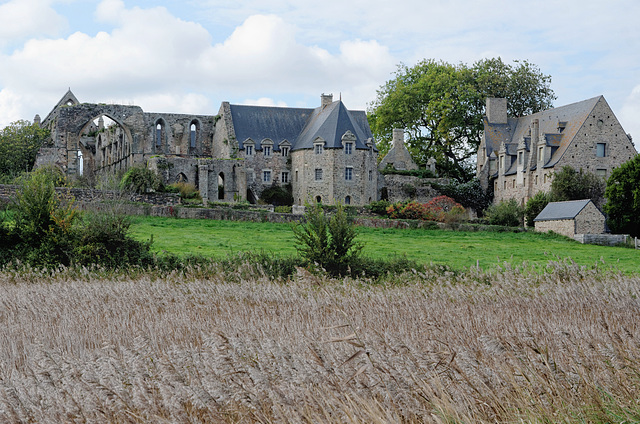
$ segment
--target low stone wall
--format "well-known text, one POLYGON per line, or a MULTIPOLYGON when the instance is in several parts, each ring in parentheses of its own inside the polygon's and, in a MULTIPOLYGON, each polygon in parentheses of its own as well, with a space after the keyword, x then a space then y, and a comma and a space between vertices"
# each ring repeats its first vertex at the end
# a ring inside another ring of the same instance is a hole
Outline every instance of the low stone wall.
POLYGON ((621 244, 626 244, 628 235, 620 234, 577 234, 573 236, 575 240, 583 244, 593 244, 609 246, 613 246, 621 244))
MULTIPOLYGON (((69 194, 74 197, 77 202, 83 203, 107 201, 119 201, 123 200, 131 202, 138 202, 164 206, 175 206, 180 204, 180 196, 176 193, 147 193, 143 194, 129 193, 113 190, 104 190, 73 188, 56 188, 56 191, 61 194, 69 194)), ((15 197, 18 186, 14 185, 0 185, 0 199, 6 202, 15 197)))

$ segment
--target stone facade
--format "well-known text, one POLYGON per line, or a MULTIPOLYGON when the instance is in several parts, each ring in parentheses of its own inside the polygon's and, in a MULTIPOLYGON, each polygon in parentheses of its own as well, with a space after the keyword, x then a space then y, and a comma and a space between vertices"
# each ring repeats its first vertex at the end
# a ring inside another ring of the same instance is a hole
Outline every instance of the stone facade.
POLYGON ((332 95, 322 95, 320 107, 314 109, 282 108, 235 105, 223 101, 217 115, 197 115, 162 113, 148 113, 136 106, 81 103, 69 90, 40 124, 51 130, 51 140, 39 151, 36 166, 52 162, 71 176, 121 173, 138 163, 158 171, 166 183, 189 182, 196 186, 205 200, 230 202, 242 200, 257 201, 265 188, 275 185, 286 187, 290 185, 297 205, 316 198, 330 204, 339 201, 350 204, 361 205, 378 199, 377 151, 364 111, 348 111, 341 101, 333 101, 332 95), (318 154, 315 144, 322 144, 322 151, 318 154))
POLYGON ((418 166, 413 160, 404 142, 404 130, 400 129, 393 129, 392 143, 392 147, 381 161, 378 169, 384 169, 387 167, 393 168, 397 170, 417 170, 418 166))
POLYGON ((552 231, 572 238, 577 234, 603 234, 605 231, 605 215, 589 200, 581 200, 577 201, 561 202, 550 203, 540 214, 534 221, 536 231, 545 232, 552 231))
POLYGON ((484 187, 493 185, 495 202, 516 197, 522 204, 539 191, 549 191, 554 173, 566 165, 607 178, 615 167, 627 161, 637 154, 630 137, 626 134, 605 99, 601 96, 519 118, 507 117, 507 99, 487 99, 486 114, 484 121, 484 134, 477 154, 477 175, 484 187))
POLYGON ((295 205, 302 205, 306 202, 320 201, 326 203, 333 203, 333 199, 338 200, 344 204, 359 205, 367 204, 378 199, 378 187, 377 154, 372 145, 367 149, 353 151, 347 155, 344 148, 327 148, 323 147, 319 152, 314 149, 300 149, 292 153, 293 193, 295 205))

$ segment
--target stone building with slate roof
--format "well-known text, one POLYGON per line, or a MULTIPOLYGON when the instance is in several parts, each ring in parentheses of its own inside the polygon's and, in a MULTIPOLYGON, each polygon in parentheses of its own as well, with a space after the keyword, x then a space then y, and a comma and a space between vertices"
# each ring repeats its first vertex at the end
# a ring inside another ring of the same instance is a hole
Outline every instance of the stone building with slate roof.
POLYGON ((378 199, 377 149, 364 111, 349 111, 341 100, 333 101, 332 95, 322 95, 320 107, 314 108, 295 108, 234 105, 223 102, 216 116, 144 112, 140 107, 135 106, 80 103, 70 89, 40 125, 51 129, 51 140, 40 150, 36 165, 55 163, 69 175, 112 173, 125 170, 136 164, 146 164, 159 172, 167 183, 182 181, 194 183, 206 201, 257 201, 266 187, 291 185, 295 204, 301 205, 308 201, 320 201, 329 204, 339 201, 347 204, 362 205, 378 199))
POLYGON ((605 216, 590 199, 549 203, 534 220, 536 231, 545 232, 552 231, 572 238, 577 234, 601 234, 605 232, 605 216))
POLYGON ((483 138, 479 147, 477 157, 477 175, 485 189, 493 184, 494 202, 514 198, 523 204, 539 191, 549 191, 554 171, 558 171, 565 166, 570 166, 577 170, 581 169, 607 178, 613 169, 636 155, 631 136, 627 135, 603 96, 517 118, 507 117, 507 99, 487 98, 483 138))

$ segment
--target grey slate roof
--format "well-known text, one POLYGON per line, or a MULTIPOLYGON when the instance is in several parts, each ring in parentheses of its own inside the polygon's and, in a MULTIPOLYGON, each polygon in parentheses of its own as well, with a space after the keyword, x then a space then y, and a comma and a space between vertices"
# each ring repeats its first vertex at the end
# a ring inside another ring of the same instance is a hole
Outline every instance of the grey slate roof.
POLYGON ((293 144, 300 133, 313 110, 309 108, 296 108, 234 105, 230 105, 232 120, 237 140, 238 140, 240 149, 244 149, 243 142, 250 138, 255 142, 255 148, 260 150, 262 141, 267 138, 271 139, 274 143, 274 149, 277 150, 279 145, 282 141, 287 140, 293 144))
POLYGON ((366 114, 362 111, 348 111, 341 101, 336 101, 323 108, 318 108, 314 110, 312 115, 291 150, 305 149, 309 149, 313 148, 313 143, 319 136, 326 141, 325 148, 343 148, 341 138, 347 131, 351 131, 356 137, 355 149, 366 149, 365 141, 373 137, 366 119, 366 114), (362 124, 366 124, 364 129, 362 124))
POLYGON ((516 144, 524 137, 528 137, 530 125, 534 119, 539 119, 539 133, 547 135, 546 139, 547 145, 557 147, 550 160, 544 167, 551 167, 560 159, 593 109, 604 96, 598 96, 583 101, 539 112, 519 118, 508 118, 508 124, 490 124, 485 120, 485 140, 488 157, 494 151, 498 151, 502 142, 516 144), (559 122, 564 122, 565 126, 561 134, 558 129, 559 122))
POLYGON ((592 200, 588 199, 583 200, 579 200, 559 202, 552 202, 547 205, 533 221, 563 220, 568 219, 574 219, 587 205, 592 200))
POLYGON ((339 99, 323 108, 319 107, 315 109, 237 105, 230 105, 231 115, 234 129, 240 150, 244 148, 244 142, 249 138, 254 141, 256 149, 260 150, 262 141, 268 138, 274 142, 274 150, 278 150, 281 141, 288 140, 292 145, 292 150, 313 148, 313 141, 318 137, 322 137, 326 142, 325 148, 342 148, 341 138, 348 129, 356 136, 356 149, 366 149, 365 141, 373 137, 364 111, 349 111, 339 99))

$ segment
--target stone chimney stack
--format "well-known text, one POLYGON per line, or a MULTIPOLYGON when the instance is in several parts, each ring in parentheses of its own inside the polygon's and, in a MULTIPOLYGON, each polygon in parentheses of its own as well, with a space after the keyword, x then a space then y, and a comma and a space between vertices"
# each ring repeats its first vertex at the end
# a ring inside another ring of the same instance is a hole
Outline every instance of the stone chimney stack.
POLYGON ((486 98, 486 116, 489 124, 508 124, 507 111, 507 99, 503 98, 486 98))
POLYGON ((537 119, 533 119, 531 125, 531 144, 537 144, 539 140, 539 120, 537 119))
POLYGON ((324 108, 329 105, 333 102, 333 95, 331 94, 322 94, 321 97, 321 107, 324 108))
POLYGON ((36 114, 34 118, 34 124, 37 124, 35 125, 40 126, 41 122, 41 118, 39 114, 36 114))
POLYGON ((404 143, 404 130, 402 129, 393 129, 392 143, 392 147, 399 149, 401 148, 404 143))

